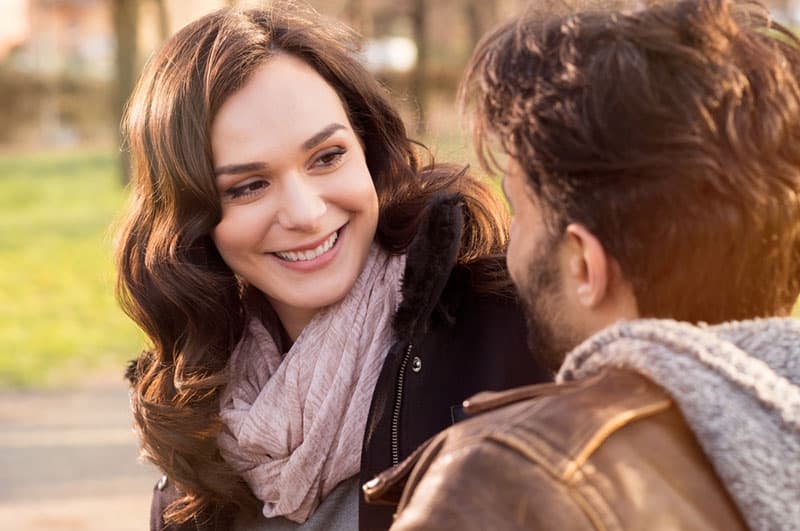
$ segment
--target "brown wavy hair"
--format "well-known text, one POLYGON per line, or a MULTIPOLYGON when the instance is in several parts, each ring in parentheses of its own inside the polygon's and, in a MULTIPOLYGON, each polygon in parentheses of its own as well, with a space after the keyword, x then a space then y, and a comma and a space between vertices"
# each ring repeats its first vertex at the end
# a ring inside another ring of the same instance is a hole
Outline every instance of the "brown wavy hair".
POLYGON ((583 12, 553 17, 527 16, 502 26, 478 45, 459 94, 464 111, 474 111, 476 138, 484 165, 493 166, 492 143, 519 163, 535 196, 541 200, 549 232, 558 239, 568 223, 580 222, 596 235, 632 284, 641 315, 713 322, 789 313, 800 288, 800 42, 792 32, 770 20, 767 9, 760 3, 723 0, 685 0, 655 4, 636 11, 583 12))
POLYGON ((128 370, 133 383, 132 408, 144 456, 161 468, 185 493, 165 514, 167 522, 178 523, 225 508, 252 509, 257 502, 247 485, 222 459, 217 448, 219 394, 225 383, 224 367, 244 328, 244 290, 217 251, 209 235, 222 216, 213 170, 209 133, 214 117, 226 99, 244 85, 255 70, 275 54, 290 54, 308 63, 336 90, 364 147, 367 164, 377 189, 380 211, 376 239, 388 251, 401 254, 411 242, 418 220, 435 194, 458 193, 463 199, 466 223, 458 261, 472 269, 477 290, 502 293, 510 286, 501 256, 507 240, 507 216, 505 206, 486 183, 453 165, 431 165, 421 169, 416 144, 408 139, 405 128, 382 86, 358 62, 355 36, 341 26, 292 5, 291 9, 249 10, 222 9, 189 24, 172 37, 148 63, 129 103, 123 127, 132 161, 132 202, 119 232, 116 252, 118 300, 128 315, 145 331, 151 345, 128 370))

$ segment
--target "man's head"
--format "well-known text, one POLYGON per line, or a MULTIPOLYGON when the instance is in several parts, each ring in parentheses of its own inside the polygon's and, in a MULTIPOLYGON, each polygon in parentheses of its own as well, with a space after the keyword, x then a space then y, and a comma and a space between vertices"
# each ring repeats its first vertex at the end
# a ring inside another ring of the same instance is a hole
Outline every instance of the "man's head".
POLYGON ((791 34, 768 21, 764 7, 721 0, 686 0, 655 5, 633 12, 587 12, 547 19, 529 17, 509 23, 485 39, 476 51, 462 88, 462 101, 475 107, 477 143, 484 162, 497 163, 486 145, 495 139, 509 159, 504 185, 515 215, 507 263, 525 301, 537 341, 552 344, 556 365, 567 350, 596 331, 621 318, 666 317, 689 321, 716 322, 788 313, 800 288, 800 42, 791 34))

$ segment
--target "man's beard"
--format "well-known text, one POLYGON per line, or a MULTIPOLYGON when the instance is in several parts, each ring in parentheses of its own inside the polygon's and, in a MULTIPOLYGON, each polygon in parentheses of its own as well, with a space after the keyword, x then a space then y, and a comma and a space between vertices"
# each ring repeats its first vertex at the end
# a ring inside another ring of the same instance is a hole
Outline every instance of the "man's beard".
POLYGON ((529 349, 539 361, 552 370, 558 371, 567 353, 579 343, 577 335, 569 324, 569 320, 562 315, 564 306, 560 273, 556 263, 557 245, 542 245, 539 251, 529 265, 524 286, 517 286, 527 321, 529 349))

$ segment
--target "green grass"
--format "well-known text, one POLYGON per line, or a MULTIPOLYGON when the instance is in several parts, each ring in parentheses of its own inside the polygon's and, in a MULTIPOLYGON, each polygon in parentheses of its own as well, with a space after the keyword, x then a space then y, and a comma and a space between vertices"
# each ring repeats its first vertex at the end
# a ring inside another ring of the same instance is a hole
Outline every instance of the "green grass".
POLYGON ((142 336, 117 307, 113 297, 112 235, 110 226, 124 204, 125 192, 121 187, 113 154, 101 151, 0 156, 0 387, 59 385, 101 372, 122 372, 125 360, 135 355, 144 343, 142 336))

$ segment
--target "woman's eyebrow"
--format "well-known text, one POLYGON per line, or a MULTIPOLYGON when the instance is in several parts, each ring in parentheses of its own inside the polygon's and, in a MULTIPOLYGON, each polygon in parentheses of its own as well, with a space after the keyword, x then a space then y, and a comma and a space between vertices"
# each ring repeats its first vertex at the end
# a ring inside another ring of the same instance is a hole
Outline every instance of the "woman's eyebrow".
MULTIPOLYGON (((246 163, 226 165, 215 168, 214 172, 217 177, 227 174, 233 175, 258 171, 267 171, 269 166, 266 162, 249 162, 246 163)), ((303 142, 301 146, 303 150, 307 151, 315 147, 324 141, 337 131, 346 128, 343 124, 337 123, 331 123, 319 131, 303 142)))
POLYGON ((267 163, 263 162, 248 162, 250 163, 234 164, 222 166, 215 168, 214 172, 217 177, 226 174, 233 175, 257 171, 266 171, 269 167, 267 163))
POLYGON ((315 147, 326 140, 328 138, 336 131, 342 129, 346 129, 346 127, 339 123, 331 123, 302 143, 302 148, 307 151, 315 147))

